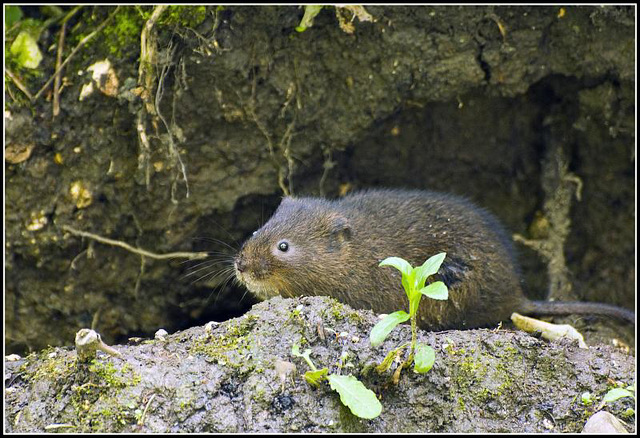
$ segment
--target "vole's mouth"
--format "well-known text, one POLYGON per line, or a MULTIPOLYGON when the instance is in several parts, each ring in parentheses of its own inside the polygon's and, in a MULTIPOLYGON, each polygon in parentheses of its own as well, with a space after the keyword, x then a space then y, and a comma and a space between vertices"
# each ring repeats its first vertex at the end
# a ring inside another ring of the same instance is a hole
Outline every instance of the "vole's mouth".
POLYGON ((265 300, 279 295, 278 290, 266 278, 258 279, 248 271, 241 272, 236 265, 235 270, 236 277, 240 282, 246 286, 248 290, 261 300, 265 300))

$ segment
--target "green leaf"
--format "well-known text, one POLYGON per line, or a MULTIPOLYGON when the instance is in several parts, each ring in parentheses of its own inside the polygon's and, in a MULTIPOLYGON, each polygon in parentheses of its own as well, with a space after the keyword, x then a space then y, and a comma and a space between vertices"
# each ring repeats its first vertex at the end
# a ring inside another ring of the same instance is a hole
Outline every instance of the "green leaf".
POLYGON ((40 12, 44 15, 51 17, 58 17, 63 15, 64 13, 62 9, 58 6, 50 5, 40 6, 40 12))
POLYGON ((443 252, 435 255, 426 260, 422 266, 416 268, 416 289, 421 289, 423 288, 428 277, 437 273, 442 263, 446 256, 446 253, 443 252))
POLYGON ((10 28, 14 23, 18 21, 22 18, 23 14, 19 6, 5 6, 5 27, 10 28))
POLYGON ((306 349, 301 355, 300 353, 298 344, 293 343, 291 353, 294 356, 303 358, 307 363, 312 370, 315 371, 317 370, 310 358, 311 349, 306 349))
POLYGON ((307 382, 312 385, 318 387, 320 384, 326 377, 328 373, 328 368, 323 368, 319 370, 309 371, 305 372, 304 377, 307 382))
POLYGON ((434 364, 435 360, 435 350, 431 347, 427 345, 423 344, 417 344, 416 351, 414 359, 414 370, 419 373, 426 373, 431 369, 434 364))
POLYGON ((312 27, 315 16, 319 13, 323 6, 321 5, 306 5, 305 8, 305 12, 300 24, 296 27, 296 31, 301 32, 305 31, 308 27, 312 27))
POLYGON ((590 392, 586 391, 588 392, 584 392, 581 396, 581 401, 583 405, 588 406, 592 404, 593 402, 592 396, 590 392))
POLYGON ((626 418, 630 417, 634 415, 635 415, 635 410, 632 408, 628 408, 628 409, 624 411, 621 415, 626 418))
POLYGON ((438 281, 430 284, 422 289, 421 288, 420 293, 430 298, 437 300, 448 300, 448 289, 446 285, 442 281, 438 281))
POLYGON ((410 317, 405 311, 398 311, 388 315, 374 326, 370 334, 370 339, 371 345, 375 347, 380 345, 397 324, 407 321, 410 317))
POLYGON ((396 268, 402 273, 403 277, 405 276, 409 278, 413 270, 413 269, 409 262, 399 257, 389 257, 380 262, 379 266, 391 266, 396 268))
POLYGON ((614 388, 607 392, 607 393, 603 399, 603 403, 611 402, 615 401, 621 398, 627 397, 631 397, 635 398, 634 394, 627 390, 622 388, 614 388))
POLYGON ((350 409, 353 414, 361 418, 370 419, 377 417, 382 412, 382 406, 378 400, 374 392, 368 389, 358 380, 352 376, 344 376, 332 374, 328 376, 330 387, 339 393, 342 403, 350 409))
POLYGON ((10 48, 10 53, 17 58, 17 61, 20 66, 32 69, 37 68, 42 59, 42 55, 40 51, 35 37, 30 33, 26 31, 21 31, 12 44, 10 48))
POLYGON ((404 275, 402 275, 401 282, 404 290, 408 298, 412 290, 411 288, 411 284, 408 276, 404 275))

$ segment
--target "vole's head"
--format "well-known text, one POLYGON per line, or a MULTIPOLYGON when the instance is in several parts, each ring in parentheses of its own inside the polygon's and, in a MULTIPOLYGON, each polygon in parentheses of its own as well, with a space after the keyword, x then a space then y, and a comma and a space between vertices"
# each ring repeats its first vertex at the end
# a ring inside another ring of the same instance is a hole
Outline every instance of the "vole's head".
POLYGON ((348 257, 351 234, 351 229, 347 220, 335 209, 330 201, 308 198, 285 198, 269 221, 246 241, 234 261, 236 277, 252 292, 259 298, 266 299, 276 295, 290 297, 304 295, 315 295, 322 285, 348 257))

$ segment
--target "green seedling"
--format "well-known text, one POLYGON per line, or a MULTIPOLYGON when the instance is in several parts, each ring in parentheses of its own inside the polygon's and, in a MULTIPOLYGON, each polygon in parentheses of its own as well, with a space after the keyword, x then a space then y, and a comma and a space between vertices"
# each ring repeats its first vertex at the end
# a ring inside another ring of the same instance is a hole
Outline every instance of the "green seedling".
POLYGON ((581 401, 584 406, 590 406, 592 403, 593 405, 593 400, 592 396, 590 392, 584 392, 581 396, 581 401))
POLYGON ((21 20, 23 16, 20 6, 5 6, 5 29, 9 28, 15 23, 21 20))
MULTIPOLYGON (((371 22, 375 21, 374 17, 366 11, 363 5, 334 5, 335 13, 341 29, 348 34, 352 34, 354 31, 353 20, 357 19, 362 22, 368 21, 371 22)), ((319 14, 323 7, 322 5, 307 5, 302 19, 297 27, 295 28, 297 32, 303 32, 308 28, 313 26, 314 18, 319 14)))
POLYGON ((350 409, 353 414, 361 418, 370 419, 374 418, 380 415, 382 407, 374 392, 368 389, 358 380, 352 376, 347 376, 336 374, 329 374, 328 368, 317 369, 310 358, 311 349, 307 349, 302 353, 300 353, 298 344, 293 344, 291 354, 294 356, 303 358, 307 363, 311 369, 304 374, 305 380, 310 384, 318 388, 322 382, 326 380, 332 389, 339 393, 341 402, 350 409))
POLYGON ((610 403, 615 401, 621 398, 628 397, 632 397, 635 401, 635 385, 631 385, 626 388, 614 388, 608 391, 606 395, 604 396, 603 401, 605 403, 610 403))
MULTIPOLYGON (((409 313, 401 310, 391 313, 374 326, 370 334, 370 343, 375 347, 380 345, 397 325, 408 320, 411 321, 412 335, 409 358, 399 367, 398 371, 414 362, 414 371, 421 373, 429 372, 435 361, 435 352, 432 347, 422 344, 417 344, 417 313, 420 301, 423 295, 432 299, 441 300, 448 300, 448 287, 441 281, 433 282, 425 286, 427 278, 437 273, 447 253, 440 253, 425 261, 422 266, 414 268, 404 259, 397 257, 390 257, 382 261, 378 266, 392 266, 399 270, 403 276, 401 281, 409 302, 409 313)), ((394 357, 398 357, 407 344, 403 344, 390 352, 385 359, 378 367, 378 371, 383 372, 390 367, 394 357)))
POLYGON ((316 15, 320 12, 323 7, 322 5, 306 5, 305 8, 305 12, 303 17, 300 23, 296 28, 296 32, 303 32, 309 27, 313 26, 313 21, 316 15))
MULTIPOLYGON (((593 408, 597 411, 601 410, 605 404, 614 402, 621 398, 630 397, 635 399, 636 388, 634 384, 626 387, 627 388, 618 387, 610 389, 604 396, 598 405, 593 408)), ((584 406, 591 406, 595 401, 591 393, 589 392, 584 392, 581 396, 581 401, 584 406)), ((629 408, 620 415, 625 417, 635 415, 635 409, 629 408)))
MULTIPOLYGON (((614 388, 609 390, 605 395, 599 407, 601 408, 607 403, 611 403, 621 398, 630 397, 635 401, 635 397, 636 389, 635 384, 627 386, 626 388, 614 388)), ((635 414, 635 412, 632 408, 628 408, 623 414, 623 416, 631 416, 635 414)))
POLYGON ((35 20, 30 20, 29 23, 24 23, 23 27, 24 27, 13 41, 9 49, 9 53, 16 62, 18 66, 30 69, 36 69, 39 65, 43 57, 38 45, 38 41, 42 28, 36 25, 28 25, 35 22, 35 20))

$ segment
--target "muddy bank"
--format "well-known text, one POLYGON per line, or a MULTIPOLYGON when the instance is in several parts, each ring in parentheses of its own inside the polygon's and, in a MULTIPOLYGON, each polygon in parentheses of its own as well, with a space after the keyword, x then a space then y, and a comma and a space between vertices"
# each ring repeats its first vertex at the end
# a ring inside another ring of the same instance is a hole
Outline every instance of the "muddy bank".
MULTIPOLYGON (((344 33, 332 8, 325 8, 303 34, 295 31, 304 11, 296 7, 242 7, 166 9, 156 22, 155 57, 147 74, 140 74, 140 36, 153 11, 151 7, 119 9, 98 39, 80 50, 64 69, 59 115, 54 118, 47 94, 30 103, 12 82, 7 87, 5 167, 6 251, 5 335, 7 352, 38 350, 49 345, 65 345, 80 327, 93 326, 110 342, 122 342, 131 335, 150 335, 160 326, 171 331, 242 314, 254 302, 224 276, 224 263, 242 241, 270 215, 284 192, 336 196, 346 190, 373 186, 431 188, 465 195, 497 214, 511 231, 531 240, 548 237, 550 218, 559 211, 567 232, 555 249, 567 265, 560 282, 579 298, 635 307, 634 228, 634 9, 630 7, 367 7, 375 22, 354 21, 354 34, 344 33), (215 265, 154 260, 63 231, 65 224, 158 253, 178 251, 217 251, 215 265), (545 204, 552 197, 545 187, 550 174, 543 169, 556 153, 562 154, 572 195, 565 211, 545 204), (118 80, 115 94, 96 90, 79 100, 84 86, 92 81, 89 66, 108 58, 118 80), (581 181, 581 198, 576 200, 577 181, 581 181), (141 126, 149 143, 141 141, 141 126)), ((519 249, 530 296, 544 297, 550 284, 547 259, 523 244, 519 249)), ((85 7, 69 22, 65 55, 115 11, 115 7, 85 7)), ((41 76, 16 73, 30 90, 38 90, 55 70, 55 51, 44 53, 41 76)), ((56 47, 60 27, 52 26, 38 41, 40 47, 56 47)))
MULTIPOLYGON (((578 432, 611 386, 633 384, 635 373, 634 358, 609 346, 598 345, 582 350, 573 342, 549 343, 521 332, 506 330, 474 330, 419 333, 418 340, 436 349, 436 363, 426 375, 404 370, 397 386, 390 381, 396 365, 381 375, 371 367, 381 362, 387 352, 410 339, 410 326, 398 326, 378 349, 370 346, 368 334, 378 319, 370 311, 356 311, 327 297, 309 297, 297 299, 276 298, 259 304, 242 317, 206 327, 197 327, 136 345, 115 346, 123 358, 108 358, 102 354, 92 366, 78 366, 75 351, 55 347, 14 362, 4 362, 7 370, 5 424, 8 432, 42 432, 53 429, 68 432, 437 432, 578 432), (314 389, 301 377, 308 369, 305 361, 290 354, 294 343, 310 349, 313 362, 320 367, 328 367, 331 373, 353 374, 378 396, 383 407, 381 415, 369 421, 353 416, 327 384, 314 389), (277 360, 293 363, 298 371, 293 374, 277 374, 277 360), (590 392, 593 404, 582 403, 582 393, 590 392), (337 365, 344 354, 341 371, 337 365)), ((623 419, 622 413, 634 404, 628 396, 606 406, 605 410, 623 419)), ((631 433, 634 426, 632 420, 625 425, 631 433)))

